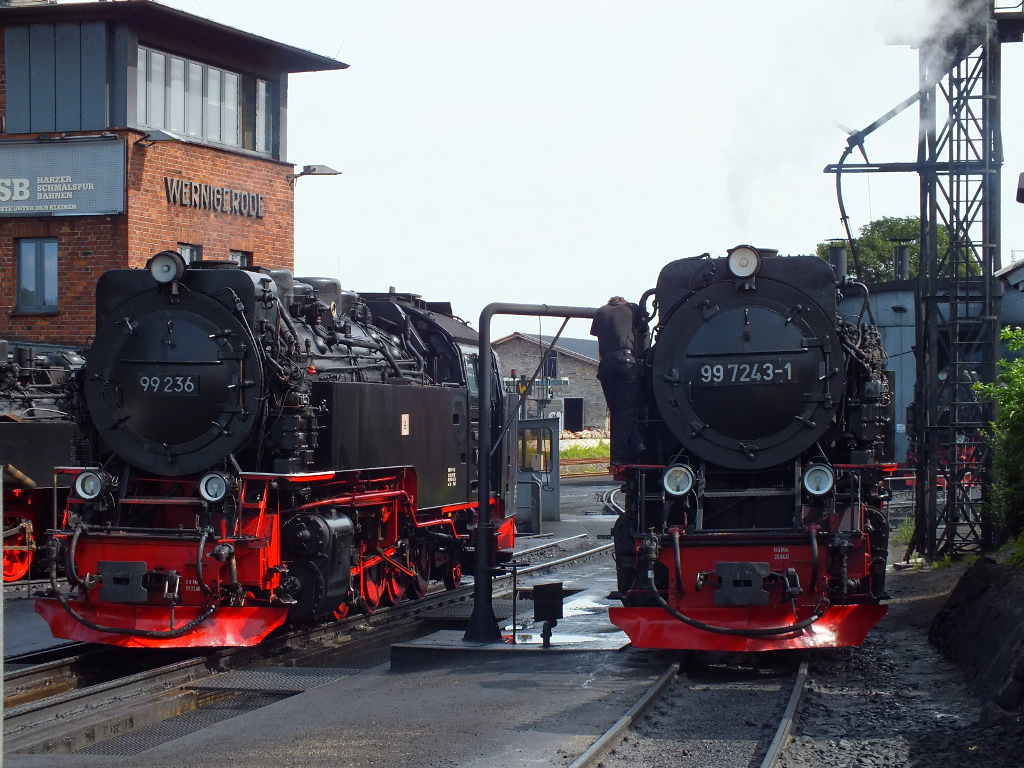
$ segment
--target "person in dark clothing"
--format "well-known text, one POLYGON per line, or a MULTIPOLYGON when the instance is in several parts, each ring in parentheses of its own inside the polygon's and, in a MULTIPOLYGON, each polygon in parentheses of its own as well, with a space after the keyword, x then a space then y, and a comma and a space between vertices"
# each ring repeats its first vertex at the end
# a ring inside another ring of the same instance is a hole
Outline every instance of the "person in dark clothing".
POLYGON ((637 423, 639 392, 638 348, 642 346, 638 336, 647 336, 638 305, 628 303, 621 296, 612 296, 606 305, 599 308, 594 316, 590 333, 598 338, 600 360, 597 374, 609 409, 611 425, 611 462, 613 466, 635 462, 644 449, 637 423))

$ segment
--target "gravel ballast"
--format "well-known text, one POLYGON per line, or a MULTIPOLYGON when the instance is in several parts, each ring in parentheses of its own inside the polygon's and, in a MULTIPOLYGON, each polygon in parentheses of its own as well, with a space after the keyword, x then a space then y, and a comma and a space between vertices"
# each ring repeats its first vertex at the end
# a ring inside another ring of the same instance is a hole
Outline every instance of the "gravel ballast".
POLYGON ((792 739, 781 756, 783 768, 890 768, 897 766, 956 768, 963 766, 994 768, 1024 767, 1024 715, 1021 708, 1024 671, 1024 574, 984 559, 969 568, 963 564, 944 568, 895 568, 886 583, 892 598, 888 613, 860 648, 834 649, 812 657, 809 683, 799 709, 792 739))

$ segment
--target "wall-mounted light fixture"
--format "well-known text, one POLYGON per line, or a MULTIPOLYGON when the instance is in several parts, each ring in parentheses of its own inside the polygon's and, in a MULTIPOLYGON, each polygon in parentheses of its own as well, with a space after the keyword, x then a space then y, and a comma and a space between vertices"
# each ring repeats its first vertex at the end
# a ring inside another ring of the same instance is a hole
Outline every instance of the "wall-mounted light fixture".
POLYGON ((341 175, 341 172, 334 169, 328 166, 320 164, 305 165, 299 173, 290 174, 286 174, 286 178, 293 180, 303 176, 312 175, 341 175))

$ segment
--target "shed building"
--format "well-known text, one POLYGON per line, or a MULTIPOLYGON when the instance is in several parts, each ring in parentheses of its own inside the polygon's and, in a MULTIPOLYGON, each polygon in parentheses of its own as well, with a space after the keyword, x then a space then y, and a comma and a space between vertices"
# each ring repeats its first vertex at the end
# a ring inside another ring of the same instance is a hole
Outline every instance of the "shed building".
POLYGON ((563 431, 578 432, 587 430, 608 431, 608 411, 597 375, 599 360, 597 340, 560 338, 555 346, 549 350, 553 337, 532 335, 516 332, 493 341, 493 346, 501 362, 503 376, 511 390, 517 391, 523 376, 527 382, 539 368, 537 379, 527 393, 525 417, 559 416, 563 431))

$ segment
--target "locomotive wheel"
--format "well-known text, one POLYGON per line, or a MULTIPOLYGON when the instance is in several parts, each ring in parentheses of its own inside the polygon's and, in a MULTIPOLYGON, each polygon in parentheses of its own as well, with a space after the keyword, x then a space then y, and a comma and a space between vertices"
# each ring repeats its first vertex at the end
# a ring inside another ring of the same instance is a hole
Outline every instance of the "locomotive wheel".
POLYGON ((348 615, 349 611, 349 605, 345 603, 341 603, 333 612, 334 618, 339 621, 344 619, 348 615))
MULTIPOLYGON (((5 549, 9 546, 27 547, 30 543, 26 532, 20 529, 17 534, 4 538, 3 565, 3 582, 10 582, 16 581, 22 578, 29 572, 33 557, 33 551, 26 549, 5 549)), ((23 520, 16 516, 4 516, 3 521, 4 531, 18 527, 23 520)))
POLYGON ((405 596, 410 583, 411 579, 408 575, 387 563, 385 567, 385 585, 384 594, 382 598, 383 602, 388 605, 397 605, 405 596))
POLYGON ((451 562, 446 567, 444 572, 443 579, 446 589, 450 590, 455 589, 461 586, 463 573, 461 564, 455 562, 451 562))
POLYGON ((431 575, 432 566, 431 555, 422 552, 421 555, 413 564, 413 568, 416 572, 416 577, 411 579, 406 589, 406 597, 411 600, 416 600, 425 596, 428 588, 431 575))
POLYGON ((364 612, 371 612, 380 606, 386 591, 384 564, 381 562, 364 569, 360 580, 361 586, 360 606, 364 612))

